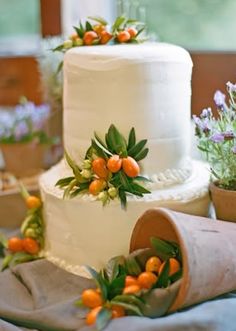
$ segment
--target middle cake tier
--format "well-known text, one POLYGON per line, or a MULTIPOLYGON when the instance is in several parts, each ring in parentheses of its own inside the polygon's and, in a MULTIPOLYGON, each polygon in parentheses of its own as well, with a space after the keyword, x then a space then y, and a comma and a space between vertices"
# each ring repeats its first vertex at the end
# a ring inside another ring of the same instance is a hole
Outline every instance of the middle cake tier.
POLYGON ((197 161, 192 161, 192 174, 188 179, 178 183, 155 190, 151 189, 151 193, 142 197, 128 196, 127 209, 122 209, 118 199, 112 201, 103 207, 100 201, 96 201, 96 197, 87 194, 70 199, 63 199, 63 191, 56 187, 55 184, 59 178, 72 174, 70 170, 63 161, 41 176, 40 181, 41 192, 44 203, 44 214, 46 222, 45 249, 45 255, 49 260, 71 272, 85 276, 85 265, 90 265, 97 269, 101 269, 112 256, 128 254, 130 238, 132 231, 137 220, 143 212, 150 208, 157 207, 165 207, 186 213, 205 216, 208 214, 209 200, 208 190, 209 174, 208 170, 205 164, 197 161))

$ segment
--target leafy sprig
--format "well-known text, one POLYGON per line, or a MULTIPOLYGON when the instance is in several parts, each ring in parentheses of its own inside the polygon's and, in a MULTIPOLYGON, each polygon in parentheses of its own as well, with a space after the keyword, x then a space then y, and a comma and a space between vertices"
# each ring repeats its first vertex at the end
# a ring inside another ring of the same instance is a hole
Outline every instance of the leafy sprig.
MULTIPOLYGON (((127 315, 146 316, 154 317, 156 312, 156 316, 159 316, 159 312, 164 310, 159 306, 162 305, 168 309, 171 301, 169 297, 170 295, 175 297, 176 294, 171 293, 170 286, 182 277, 182 268, 172 276, 169 276, 169 269, 170 267, 169 258, 178 256, 181 263, 181 256, 180 249, 177 243, 157 238, 151 238, 151 244, 153 249, 149 250, 145 249, 134 252, 127 257, 119 256, 110 259, 105 268, 99 272, 88 266, 87 269, 95 282, 96 286, 100 291, 103 302, 102 308, 96 318, 96 326, 98 330, 101 330, 108 324, 112 317, 111 310, 113 305, 123 307, 127 315), (125 280, 127 275, 138 276, 145 268, 145 263, 150 256, 154 254, 166 262, 163 269, 159 275, 155 284, 149 289, 142 289, 138 292, 134 294, 124 294, 125 280), (166 294, 161 296, 164 301, 160 302, 159 296, 162 292, 166 294), (153 293, 157 288, 159 292, 153 293), (170 291, 166 291, 167 287, 170 291)), ((80 307, 84 306, 81 298, 75 304, 80 307)))
MULTIPOLYGON (((89 193, 90 184, 100 177, 94 171, 92 164, 95 159, 102 158, 106 164, 110 158, 117 154, 122 163, 124 159, 131 158, 137 163, 145 158, 148 153, 147 140, 145 139, 137 141, 134 127, 129 132, 128 140, 121 134, 114 124, 112 124, 105 135, 105 140, 102 140, 96 132, 94 134, 94 138, 91 139, 91 144, 85 155, 84 166, 78 166, 65 150, 65 159, 73 172, 73 176, 60 179, 55 185, 64 190, 64 198, 72 198, 79 194, 89 193)), ((97 198, 105 204, 111 200, 118 196, 121 202, 122 207, 126 208, 128 194, 135 195, 142 198, 144 194, 150 193, 151 192, 142 185, 145 182, 149 180, 147 178, 139 175, 131 177, 126 173, 124 168, 121 168, 118 172, 113 173, 107 169, 107 176, 104 180, 105 185, 101 191, 97 192, 97 198)))

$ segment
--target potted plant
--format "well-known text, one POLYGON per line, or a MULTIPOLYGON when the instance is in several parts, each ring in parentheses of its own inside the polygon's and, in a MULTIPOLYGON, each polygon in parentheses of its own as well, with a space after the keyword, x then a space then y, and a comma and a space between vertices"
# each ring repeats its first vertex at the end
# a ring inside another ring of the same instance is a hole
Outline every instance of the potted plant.
POLYGON ((15 176, 20 177, 33 175, 45 166, 45 148, 50 142, 45 131, 45 126, 50 113, 49 106, 45 104, 43 105, 37 106, 33 103, 23 99, 21 103, 16 106, 14 110, 4 110, 0 112, 0 149, 2 153, 4 162, 4 169, 7 171, 12 172, 15 176))
POLYGON ((215 92, 214 99, 217 109, 217 116, 214 117, 210 108, 204 109, 201 114, 200 117, 194 116, 195 127, 198 140, 198 148, 204 153, 206 158, 210 165, 211 177, 210 191, 212 200, 215 208, 217 218, 220 219, 230 221, 236 221, 236 136, 236 85, 229 82, 226 84, 229 97, 228 104, 226 101, 226 96, 220 91, 215 92))

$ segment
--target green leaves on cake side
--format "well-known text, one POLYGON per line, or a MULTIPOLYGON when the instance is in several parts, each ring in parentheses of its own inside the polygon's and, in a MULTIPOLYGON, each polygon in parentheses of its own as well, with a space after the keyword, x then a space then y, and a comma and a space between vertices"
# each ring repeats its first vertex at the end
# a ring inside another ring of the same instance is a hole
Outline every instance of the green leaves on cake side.
POLYGON ((181 253, 178 243, 172 242, 155 237, 151 237, 151 248, 140 249, 131 253, 128 257, 118 256, 110 259, 106 266, 98 272, 90 267, 86 267, 95 282, 95 288, 92 288, 83 290, 79 299, 75 304, 79 307, 87 309, 86 322, 87 325, 95 325, 97 330, 101 330, 108 324, 111 319, 131 315, 151 317, 159 317, 165 314, 173 302, 179 290, 180 282, 182 275, 182 262, 181 253))
POLYGON ((91 194, 101 201, 104 205, 118 197, 123 208, 127 206, 127 194, 135 195, 142 198, 144 194, 151 193, 142 184, 149 179, 140 175, 140 167, 138 162, 145 158, 149 152, 146 146, 147 140, 145 139, 138 141, 136 139, 135 129, 131 128, 127 141, 116 127, 112 124, 105 135, 104 141, 95 133, 81 166, 77 165, 65 150, 65 159, 73 172, 73 176, 61 179, 55 184, 64 190, 64 198, 72 198, 79 194, 91 194))

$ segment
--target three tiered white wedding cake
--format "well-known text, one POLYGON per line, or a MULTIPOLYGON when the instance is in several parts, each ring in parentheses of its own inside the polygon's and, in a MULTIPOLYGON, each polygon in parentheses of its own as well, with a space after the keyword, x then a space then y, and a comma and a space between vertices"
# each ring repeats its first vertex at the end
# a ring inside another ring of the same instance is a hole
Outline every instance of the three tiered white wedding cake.
POLYGON ((83 159, 95 131, 100 137, 104 136, 112 122, 126 138, 130 130, 134 126, 138 139, 147 139, 148 156, 140 162, 142 175, 149 178, 148 189, 152 192, 142 197, 128 196, 126 210, 121 208, 119 199, 111 200, 105 207, 93 196, 89 194, 80 195, 72 199, 63 199, 63 191, 55 185, 59 178, 71 175, 71 170, 64 161, 53 167, 40 178, 41 191, 44 203, 46 230, 45 252, 48 259, 72 272, 84 275, 84 265, 91 265, 97 269, 101 268, 110 257, 128 253, 130 236, 137 219, 146 209, 161 206, 192 214, 207 215, 209 202, 208 191, 209 175, 205 165, 190 159, 191 124, 190 117, 191 83, 192 62, 188 52, 177 46, 159 43, 149 43, 140 45, 121 45, 74 48, 66 53, 64 61, 64 146, 71 158, 79 163, 83 159))

